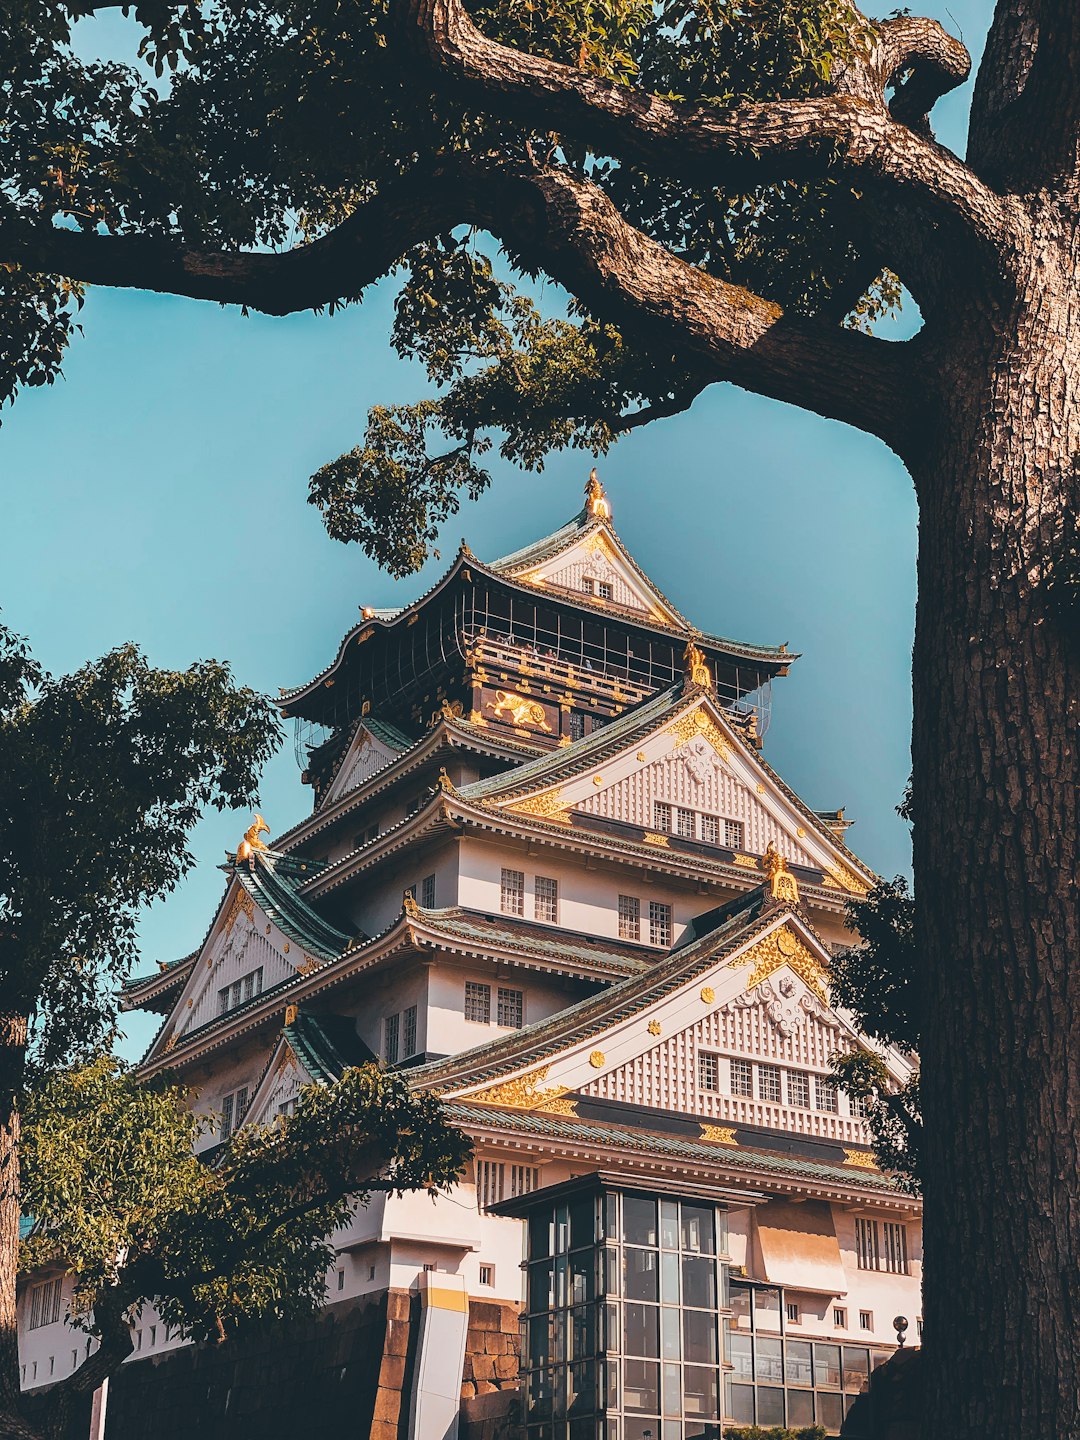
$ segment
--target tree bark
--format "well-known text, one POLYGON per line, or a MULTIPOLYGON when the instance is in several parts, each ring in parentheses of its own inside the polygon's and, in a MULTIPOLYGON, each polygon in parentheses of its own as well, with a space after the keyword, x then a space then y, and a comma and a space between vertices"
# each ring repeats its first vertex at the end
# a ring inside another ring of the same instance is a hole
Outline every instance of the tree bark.
POLYGON ((19 1099, 23 1085, 28 1024, 24 1014, 0 1014, 0 1435, 17 1440, 39 1440, 38 1431, 21 1416, 21 1386, 18 1344, 17 1285, 21 1208, 19 1156, 20 1120, 19 1099))
POLYGON ((1080 1434, 1080 911, 1077 892, 1080 776, 1080 629, 1052 603, 1047 589, 1080 503, 1080 302, 1073 278, 1076 236, 1044 213, 1034 215, 1030 244, 1013 258, 1029 279, 1002 312, 968 294, 944 354, 938 415, 929 418, 930 443, 910 458, 920 504, 919 594, 914 659, 914 828, 917 919, 925 985, 923 1063, 925 1234, 924 1309, 929 1385, 925 1436, 963 1440, 1070 1440, 1080 1434))

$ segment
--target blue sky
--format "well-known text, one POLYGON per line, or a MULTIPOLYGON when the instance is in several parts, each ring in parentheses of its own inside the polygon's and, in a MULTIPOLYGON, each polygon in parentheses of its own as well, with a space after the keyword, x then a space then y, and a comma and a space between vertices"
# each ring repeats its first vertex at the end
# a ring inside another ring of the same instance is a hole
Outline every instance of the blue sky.
MULTIPOLYGON (((407 581, 392 581, 355 549, 330 542, 306 496, 307 477, 322 463, 360 441, 369 404, 416 399, 425 391, 423 374, 395 359, 387 344, 392 293, 386 285, 338 316, 246 317, 210 305, 128 291, 93 291, 83 311, 85 335, 72 346, 61 383, 20 397, 0 429, 4 524, 0 533, 0 603, 6 623, 29 637, 42 663, 59 672, 132 639, 159 665, 179 667, 206 655, 229 660, 240 680, 270 693, 309 678, 328 661, 362 605, 400 605, 425 588, 442 568, 437 562, 407 581)), ((773 720, 764 751, 773 766, 815 808, 843 806, 858 823, 847 837, 861 857, 887 876, 910 868, 908 830, 893 812, 908 777, 916 508, 907 472, 882 443, 848 428, 726 386, 707 391, 688 413, 626 438, 599 466, 622 538, 671 600, 704 629, 742 639, 787 643, 804 656, 774 688, 773 720)), ((480 558, 493 558, 548 532, 579 508, 591 457, 575 452, 554 457, 541 476, 525 475, 496 460, 492 490, 448 524, 443 550, 450 557, 464 534, 480 558)), ((244 815, 209 816, 194 833, 198 867, 171 899, 150 909, 143 921, 144 969, 193 949, 209 923, 224 878, 215 868, 248 823, 244 815)), ((266 772, 261 807, 276 834, 310 808, 293 755, 291 736, 266 772)), ((992 7, 987 0, 925 6, 977 51, 992 7)), ((939 107, 939 136, 961 147, 970 84, 939 107)), ((93 21, 95 49, 123 43, 120 21, 93 21)), ((139 1053, 153 1027, 147 1017, 129 1017, 127 1054, 139 1053)), ((908 333, 918 317, 908 311, 896 333, 908 333)))

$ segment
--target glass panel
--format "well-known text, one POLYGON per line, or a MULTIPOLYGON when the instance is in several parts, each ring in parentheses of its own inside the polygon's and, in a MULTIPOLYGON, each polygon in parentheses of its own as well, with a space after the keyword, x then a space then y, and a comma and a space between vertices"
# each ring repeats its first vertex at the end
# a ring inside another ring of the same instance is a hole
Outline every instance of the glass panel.
POLYGON ((548 1312, 552 1307, 553 1297, 552 1282, 553 1266, 549 1259, 529 1266, 528 1277, 528 1308, 530 1313, 548 1312))
POLYGON ((627 1299, 656 1301, 658 1297, 657 1252, 635 1249, 629 1249, 624 1252, 623 1271, 624 1284, 623 1293, 627 1299))
POLYGON ((665 1303, 678 1304, 680 1297, 679 1275, 680 1259, 678 1253, 664 1252, 661 1257, 661 1298, 665 1303))
POLYGON ((619 1293, 619 1251, 614 1248, 606 1248, 603 1254, 602 1271, 604 1293, 616 1297, 619 1293))
POLYGON ((686 1306, 711 1310, 716 1308, 716 1263, 710 1256, 684 1256, 682 1262, 682 1270, 684 1293, 683 1302, 686 1306))
POLYGON ((714 1215, 713 1207, 695 1206, 684 1203, 682 1207, 682 1249, 698 1253, 715 1254, 714 1215))
POLYGON ((604 1366, 605 1408, 609 1410, 616 1410, 619 1405, 618 1384, 620 1364, 616 1361, 607 1361, 604 1366))
POLYGON ((551 1315, 552 1340, 555 1364, 559 1365, 566 1361, 567 1326, 568 1316, 564 1309, 551 1315))
POLYGON ((806 1390, 788 1389, 787 1394, 787 1401, 788 1409, 787 1424, 793 1428, 797 1426, 808 1426, 814 1424, 814 1396, 812 1391, 806 1390))
POLYGON ((731 1383, 729 1390, 728 1415, 735 1423, 748 1424, 754 1424, 754 1393, 753 1386, 735 1383, 731 1383))
POLYGON ((810 1342, 789 1340, 786 1345, 787 1377, 789 1383, 808 1386, 814 1384, 810 1342))
POLYGON ((872 1368, 875 1369, 890 1359, 893 1352, 882 1350, 874 1350, 872 1353, 872 1368))
POLYGON ((677 1420, 665 1419, 663 1422, 663 1440, 682 1440, 683 1432, 681 1422, 677 1420))
POLYGON ((781 1342, 778 1337, 764 1336, 755 1336, 756 1378, 760 1380, 782 1383, 783 1377, 781 1342))
POLYGON ((845 1390, 858 1393, 868 1385, 869 1373, 869 1351, 861 1347, 843 1346, 843 1381, 845 1390))
POLYGON ((685 1358, 688 1362, 715 1365, 718 1360, 718 1320, 715 1314, 688 1310, 683 1312, 683 1325, 685 1358))
POLYGON ((658 1319, 659 1311, 657 1306, 628 1302, 624 1306, 624 1346, 626 1354, 652 1358, 659 1357, 658 1319))
POLYGON ((730 1305, 733 1313, 730 1322, 731 1328, 748 1332, 751 1327, 751 1294, 748 1288, 733 1281, 730 1288, 730 1305))
POLYGON ((552 1415, 552 1376, 549 1370, 530 1372, 526 1379, 526 1418, 529 1422, 547 1419, 552 1415))
POLYGON ((638 1419, 629 1417, 624 1420, 624 1433, 625 1440, 657 1440, 660 1433, 658 1419, 638 1419))
POLYGON ((554 1305, 559 1308, 565 1307, 569 1303, 568 1296, 569 1262, 565 1254, 556 1257, 554 1264, 554 1305))
POLYGON ((604 1307, 604 1331, 603 1348, 607 1351, 617 1353, 621 1352, 620 1317, 619 1306, 615 1303, 608 1302, 604 1307))
POLYGON ((784 1390, 767 1386, 758 1386, 757 1391, 757 1423, 764 1427, 784 1425, 784 1390))
POLYGON ((569 1303, 575 1305, 590 1302, 595 1298, 595 1271, 596 1259, 594 1250, 575 1251, 571 1254, 569 1275, 570 1279, 569 1303))
POLYGON ((663 1413, 676 1416, 681 1415, 682 1407, 681 1378, 681 1366, 677 1364, 665 1363, 662 1368, 663 1376, 663 1413))
POLYGON ((751 1336, 737 1333, 730 1336, 730 1350, 729 1359, 733 1367, 733 1373, 737 1379, 753 1379, 753 1370, 751 1340, 751 1336))
POLYGON ((555 1216, 555 1253, 565 1253, 569 1247, 569 1214, 567 1205, 562 1204, 556 1207, 555 1216))
POLYGON ((627 1411, 643 1412, 655 1415, 659 1413, 659 1366, 657 1362, 631 1359, 625 1359, 623 1363, 623 1408, 627 1411))
POLYGON ((755 1329, 765 1329, 776 1333, 780 1332, 780 1293, 778 1289, 756 1288, 753 1293, 754 1315, 755 1329))
POLYGON ((595 1241, 595 1198, 591 1194, 573 1198, 570 1202, 570 1247, 576 1249, 583 1246, 592 1246, 595 1241))
POLYGON ((665 1199, 660 1201, 661 1246, 668 1249, 677 1249, 679 1244, 679 1209, 678 1202, 665 1199))
POLYGON ((816 1397, 817 1415, 817 1423, 823 1426, 827 1431, 838 1432, 842 1421, 842 1396, 837 1393, 819 1392, 816 1397))
POLYGON ((684 1370, 685 1414, 703 1419, 718 1419, 718 1372, 713 1368, 686 1366, 684 1370))
POLYGON ((529 1320, 527 1346, 528 1367, 533 1368, 552 1362, 553 1358, 549 1317, 540 1316, 529 1320))
POLYGON ((727 1255, 729 1250, 729 1222, 727 1212, 721 1208, 716 1214, 718 1254, 727 1255))
POLYGON ((681 1343, 680 1310, 672 1306, 664 1306, 661 1310, 661 1333, 663 1357, 667 1360, 679 1360, 681 1356, 681 1343))
POLYGON ((602 1211, 603 1239, 618 1239, 617 1209, 618 1198, 615 1193, 607 1193, 602 1198, 602 1211))
POLYGON ((530 1216, 528 1224, 528 1259, 533 1260, 544 1258, 551 1254, 551 1246, 553 1226, 550 1212, 535 1213, 530 1216))
POLYGON ((644 1197, 625 1195, 623 1199, 623 1239, 628 1244, 656 1246, 657 1241, 656 1201, 644 1197))
POLYGON ((569 1358, 576 1360, 591 1358, 596 1354, 596 1311, 592 1305, 571 1311, 571 1324, 570 1339, 571 1349, 569 1358))
POLYGON ((840 1345, 815 1343, 814 1349, 815 1383, 818 1386, 840 1387, 840 1345))
POLYGON ((594 1413, 596 1409, 596 1368, 594 1360, 569 1366, 569 1400, 567 1412, 570 1417, 594 1413))
POLYGON ((596 1440, 598 1422, 594 1419, 572 1419, 569 1426, 569 1440, 596 1440))

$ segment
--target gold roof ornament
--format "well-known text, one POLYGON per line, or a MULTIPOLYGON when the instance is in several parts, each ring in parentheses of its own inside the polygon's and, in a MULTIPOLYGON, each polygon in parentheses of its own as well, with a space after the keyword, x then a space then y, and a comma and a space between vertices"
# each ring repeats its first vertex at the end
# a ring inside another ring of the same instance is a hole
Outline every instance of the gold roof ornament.
POLYGON ((761 860, 761 867, 770 883, 772 898, 798 907, 800 902, 797 880, 789 871, 786 859, 778 851, 774 843, 770 841, 761 860))
POLYGON ((270 829, 261 814, 256 814, 252 823, 245 832, 236 852, 236 863, 238 864, 249 860, 256 851, 267 851, 268 847, 260 838, 261 833, 270 834, 270 829))
POLYGON ((412 916, 417 916, 420 912, 420 908, 415 897, 411 890, 404 890, 403 897, 402 910, 405 915, 412 916))
POLYGON ((598 477, 597 471, 594 466, 590 472, 589 478, 585 488, 586 508, 589 514, 595 518, 606 519, 611 518, 611 509, 602 485, 598 477))
POLYGON ((691 638, 686 645, 683 657, 686 669, 686 675, 688 683, 710 690, 713 688, 713 676, 704 652, 691 638))

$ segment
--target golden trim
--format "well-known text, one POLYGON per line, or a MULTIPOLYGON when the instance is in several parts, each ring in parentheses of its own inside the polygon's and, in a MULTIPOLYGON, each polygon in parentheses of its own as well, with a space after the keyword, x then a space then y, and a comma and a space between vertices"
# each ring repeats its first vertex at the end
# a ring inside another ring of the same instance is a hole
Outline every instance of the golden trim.
POLYGON ((866 895, 870 887, 844 867, 838 865, 831 867, 823 867, 824 878, 822 883, 825 888, 834 888, 843 889, 860 897, 866 895))
POLYGON ((709 986, 704 986, 700 992, 700 998, 705 1004, 710 1005, 715 1002, 715 991, 713 987, 709 986))
POLYGON ((710 1142, 735 1146, 739 1144, 736 1138, 735 1128, 708 1124, 702 1126, 702 1131, 700 1139, 710 1142))
POLYGON ((668 835, 656 833, 648 832, 644 836, 644 843, 662 847, 670 848, 670 840, 668 835))
POLYGON ((737 866, 756 870, 759 868, 757 858, 746 854, 736 853, 733 857, 732 863, 737 866))
POLYGON ((721 758, 726 758, 731 750, 726 739, 716 724, 701 708, 696 708, 683 716, 665 732, 675 737, 675 750, 680 749, 692 739, 700 735, 710 743, 721 758))
POLYGON ((844 1147, 845 1163, 862 1169, 877 1170, 878 1166, 874 1157, 870 1152, 844 1147))
POLYGON ((797 935, 783 927, 790 936, 790 942, 786 939, 782 948, 778 932, 774 931, 755 944, 746 952, 730 961, 729 966, 753 966, 745 986, 749 990, 755 988, 784 966, 791 968, 823 1004, 828 1004, 827 976, 819 961, 805 946, 797 935))
POLYGON ((462 1103, 478 1103, 525 1110, 549 1110, 568 1093, 565 1086, 543 1087, 550 1067, 546 1065, 535 1070, 499 1083, 475 1093, 461 1096, 462 1103))
POLYGON ((648 1023, 647 1028, 648 1033, 653 1036, 659 1036, 661 1033, 661 1026, 658 1020, 653 1019, 648 1023))
POLYGON ((516 812, 534 816, 559 823, 570 823, 567 812, 569 807, 562 799, 562 786, 514 801, 508 808, 516 812))
POLYGON ((605 1056, 603 1052, 599 1050, 594 1050, 589 1057, 589 1062, 592 1067, 596 1069, 602 1069, 605 1063, 605 1056))
POLYGON ((761 865, 770 883, 772 898, 798 907, 800 902, 798 884, 795 878, 789 871, 787 861, 779 852, 774 843, 770 841, 762 858, 761 865))
POLYGON ((601 786, 603 782, 602 776, 598 775, 592 776, 592 783, 596 786, 601 786))
POLYGON ((244 913, 250 922, 254 922, 254 898, 238 883, 238 888, 225 920, 225 933, 230 933, 240 913, 244 913))
POLYGON ((636 760, 640 763, 645 763, 647 758, 644 751, 638 751, 636 755, 636 760))

